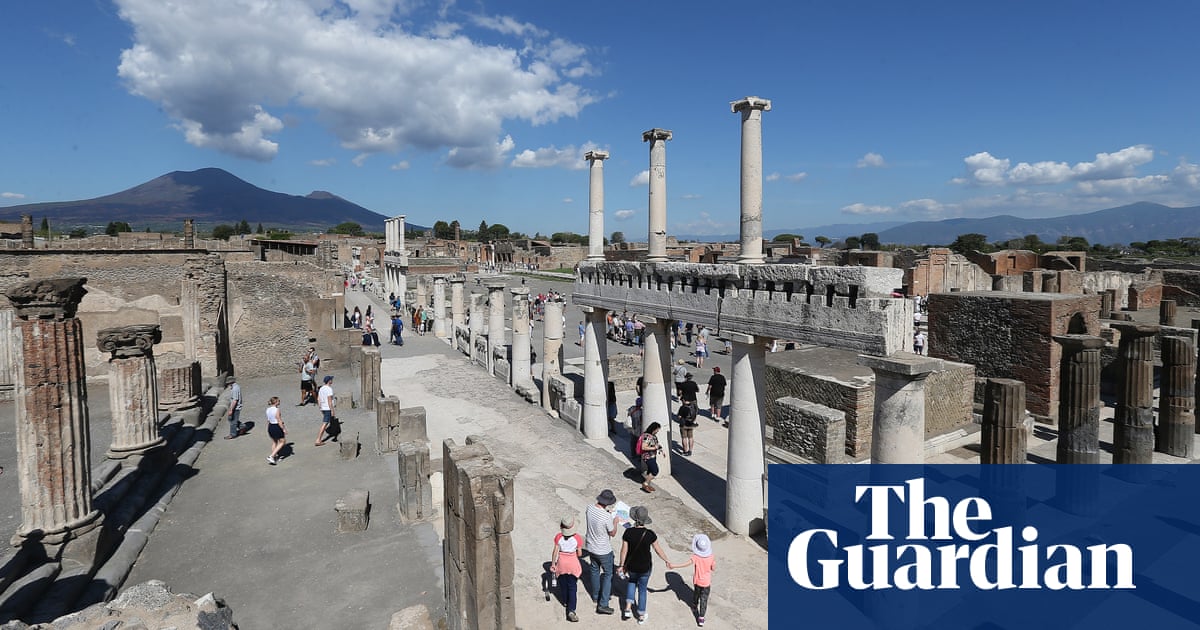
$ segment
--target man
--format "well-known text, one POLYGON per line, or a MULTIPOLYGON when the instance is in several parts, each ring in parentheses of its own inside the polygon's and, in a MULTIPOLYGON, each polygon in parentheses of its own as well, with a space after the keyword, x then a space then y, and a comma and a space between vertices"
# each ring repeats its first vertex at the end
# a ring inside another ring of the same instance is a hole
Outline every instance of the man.
POLYGON ((714 420, 720 420, 722 415, 725 392, 727 384, 726 378, 722 375, 719 367, 713 367, 713 374, 710 378, 707 384, 706 393, 709 399, 710 415, 714 420))
POLYGON ((392 317, 392 322, 390 343, 396 345, 403 346, 404 344, 402 337, 403 325, 404 327, 403 317, 398 310, 392 317))
POLYGON ((296 406, 304 406, 312 399, 314 392, 314 376, 316 372, 316 367, 311 361, 311 354, 305 353, 300 363, 301 382, 300 384, 301 400, 296 406))
POLYGON ((312 378, 314 383, 318 381, 318 377, 320 366, 320 358, 314 346, 310 346, 307 353, 308 360, 313 366, 313 371, 312 378))
POLYGON ((335 402, 333 390, 331 384, 335 378, 331 375, 325 375, 322 386, 319 390, 317 396, 317 401, 322 414, 322 423, 314 446, 320 446, 325 443, 324 436, 334 414, 335 408, 335 402))
POLYGON ((240 422, 240 413, 242 406, 242 395, 240 387, 233 375, 229 375, 226 380, 226 384, 230 389, 228 417, 229 433, 224 439, 233 439, 245 433, 244 428, 240 422))
POLYGON ((693 375, 689 372, 685 374, 683 383, 679 388, 679 397, 682 404, 691 405, 694 409, 697 404, 697 399, 699 391, 699 386, 693 379, 693 375))
POLYGON ((605 489, 598 496, 595 503, 586 509, 586 521, 587 527, 584 548, 590 558, 589 564, 591 581, 596 597, 596 613, 610 616, 614 611, 608 604, 611 593, 614 557, 611 539, 618 530, 619 516, 613 513, 616 499, 611 489, 605 489))
POLYGON ((922 330, 919 330, 914 336, 914 353, 918 355, 923 355, 927 339, 926 333, 922 330))
POLYGON ((675 386, 675 392, 677 398, 681 397, 682 389, 688 371, 686 367, 685 360, 681 358, 677 360, 676 366, 673 370, 673 378, 675 386))

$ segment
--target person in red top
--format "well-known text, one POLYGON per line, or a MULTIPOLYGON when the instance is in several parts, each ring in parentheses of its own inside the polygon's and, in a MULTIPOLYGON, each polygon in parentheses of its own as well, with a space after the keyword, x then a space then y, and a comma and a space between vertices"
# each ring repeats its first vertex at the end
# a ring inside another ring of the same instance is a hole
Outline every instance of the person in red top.
POLYGON ((578 619, 576 612, 578 580, 582 571, 580 560, 584 549, 583 538, 575 530, 575 516, 567 516, 560 519, 560 532, 555 535, 551 561, 551 569, 557 582, 560 600, 566 605, 567 611, 566 616, 568 621, 577 623, 578 619))
POLYGON ((688 562, 680 564, 668 564, 668 569, 677 569, 689 566, 694 566, 693 581, 693 600, 692 605, 698 626, 703 627, 705 623, 705 615, 711 587, 711 578, 716 565, 711 546, 711 542, 706 534, 696 534, 692 540, 691 548, 692 554, 688 562))

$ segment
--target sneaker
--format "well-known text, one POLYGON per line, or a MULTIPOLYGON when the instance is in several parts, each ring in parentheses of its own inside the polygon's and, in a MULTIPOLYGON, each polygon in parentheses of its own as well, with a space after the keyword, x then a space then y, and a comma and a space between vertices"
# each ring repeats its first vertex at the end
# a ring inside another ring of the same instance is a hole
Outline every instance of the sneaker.
POLYGON ((643 612, 638 615, 638 624, 643 626, 646 622, 648 617, 648 613, 643 612))
POLYGON ((610 607, 606 605, 597 606, 596 610, 597 614, 608 615, 614 614, 614 610, 610 607))
POLYGON ((567 614, 567 620, 570 622, 578 622, 579 620, 577 615, 575 611, 569 611, 567 614))
POLYGON ((698 617, 697 621, 698 625, 698 626, 703 627, 705 623, 705 618, 703 617, 698 617))
POLYGON ((276 465, 277 461, 278 460, 274 457, 270 456, 266 458, 267 462, 271 465, 276 465))
POLYGON ((633 617, 631 611, 627 610, 623 610, 622 613, 622 620, 627 620, 633 617))

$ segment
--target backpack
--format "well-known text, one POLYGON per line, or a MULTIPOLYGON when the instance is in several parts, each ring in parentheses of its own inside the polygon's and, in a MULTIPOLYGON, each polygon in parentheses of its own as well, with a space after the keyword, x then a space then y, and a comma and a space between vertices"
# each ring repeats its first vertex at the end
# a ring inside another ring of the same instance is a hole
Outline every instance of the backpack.
POLYGON ((641 456, 639 455, 643 455, 643 451, 644 433, 638 439, 635 446, 635 454, 641 456))

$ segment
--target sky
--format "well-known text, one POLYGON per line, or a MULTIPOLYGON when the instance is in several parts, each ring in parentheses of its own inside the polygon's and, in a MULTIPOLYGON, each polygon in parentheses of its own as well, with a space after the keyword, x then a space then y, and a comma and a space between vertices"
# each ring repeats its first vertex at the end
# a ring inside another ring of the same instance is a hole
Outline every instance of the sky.
POLYGON ((741 120, 729 104, 750 94, 773 101, 763 118, 763 218, 768 231, 847 223, 1012 215, 1038 217, 1088 212, 1145 200, 1176 206, 1200 206, 1200 3, 1192 1, 842 2, 621 2, 344 0, 42 0, 6 3, 0 30, 0 206, 91 198, 121 191, 172 171, 218 166, 262 188, 293 194, 326 190, 386 216, 405 214, 413 224, 455 220, 472 229, 482 220, 531 234, 588 230, 587 149, 609 150, 605 171, 605 231, 646 240, 649 148, 640 135, 651 127, 673 130, 667 149, 668 231, 680 235, 738 234, 741 120))

